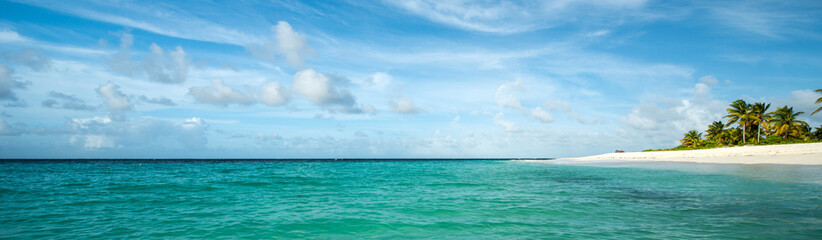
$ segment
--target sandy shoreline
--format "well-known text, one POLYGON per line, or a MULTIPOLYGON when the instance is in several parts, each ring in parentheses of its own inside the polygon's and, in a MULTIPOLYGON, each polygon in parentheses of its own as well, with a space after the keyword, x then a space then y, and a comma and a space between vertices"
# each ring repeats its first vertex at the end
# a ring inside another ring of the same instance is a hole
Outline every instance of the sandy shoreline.
POLYGON ((675 151, 641 152, 611 153, 585 157, 557 159, 556 163, 580 163, 613 162, 649 161, 672 162, 720 163, 733 164, 786 164, 809 165, 822 165, 822 143, 809 143, 805 144, 793 144, 777 145, 730 147, 712 149, 675 151))

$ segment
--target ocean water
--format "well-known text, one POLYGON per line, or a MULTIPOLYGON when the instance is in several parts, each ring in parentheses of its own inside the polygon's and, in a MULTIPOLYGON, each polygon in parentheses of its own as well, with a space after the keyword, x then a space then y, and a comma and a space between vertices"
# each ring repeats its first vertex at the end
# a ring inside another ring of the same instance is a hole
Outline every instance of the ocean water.
POLYGON ((358 239, 366 238, 505 239, 560 238, 566 239, 705 238, 821 239, 822 232, 822 168, 806 166, 679 164, 646 164, 594 166, 559 165, 525 161, 485 160, 467 161, 172 161, 131 160, 127 161, 0 161, 0 239, 23 239, 154 238, 158 239, 269 238, 358 239))

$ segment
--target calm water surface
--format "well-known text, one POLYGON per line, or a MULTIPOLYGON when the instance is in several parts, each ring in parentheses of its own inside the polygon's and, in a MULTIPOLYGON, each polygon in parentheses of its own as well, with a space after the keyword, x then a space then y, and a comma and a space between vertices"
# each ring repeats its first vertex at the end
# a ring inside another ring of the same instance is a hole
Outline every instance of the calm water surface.
POLYGON ((468 239, 553 238, 599 239, 606 238, 712 238, 821 239, 822 234, 822 171, 819 167, 674 164, 575 166, 516 161, 362 161, 358 162, 230 161, 225 162, 179 161, 150 162, 145 161, 23 162, 4 161, 0 166, 0 239, 155 238, 330 238, 347 239, 370 238, 459 238, 468 239))

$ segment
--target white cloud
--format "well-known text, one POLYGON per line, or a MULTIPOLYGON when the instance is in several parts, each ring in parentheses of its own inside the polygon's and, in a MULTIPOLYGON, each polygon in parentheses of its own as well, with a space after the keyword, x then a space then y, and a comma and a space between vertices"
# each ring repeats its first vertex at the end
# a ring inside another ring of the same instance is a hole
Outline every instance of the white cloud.
POLYGON ((131 110, 133 106, 131 102, 127 96, 120 91, 120 87, 112 82, 107 82, 109 83, 101 85, 95 90, 99 95, 105 99, 104 103, 111 111, 119 112, 131 110))
POLYGON ((390 101, 389 105, 393 113, 410 114, 420 113, 424 111, 423 110, 415 105, 413 99, 407 98, 398 98, 400 99, 390 101))
POLYGON ((695 93, 698 95, 704 95, 709 93, 710 92, 710 88, 707 84, 703 83, 697 83, 695 86, 695 93))
POLYGON ((249 105, 256 102, 252 94, 246 91, 242 91, 223 85, 223 80, 218 78, 212 80, 212 86, 197 86, 189 88, 189 94, 195 98, 198 102, 221 106, 226 106, 232 104, 249 105))
POLYGON ((60 92, 51 91, 48 95, 51 99, 45 100, 42 104, 43 107, 52 108, 73 110, 84 111, 92 111, 96 109, 96 107, 88 105, 82 100, 72 95, 65 94, 60 92))
POLYGON ((151 56, 146 59, 143 63, 144 69, 148 76, 149 80, 162 83, 181 83, 185 81, 188 73, 188 60, 185 51, 178 45, 174 51, 167 52, 170 59, 166 58, 164 50, 153 42, 149 48, 151 52, 151 56))
MULTIPOLYGON (((81 4, 74 2, 59 2, 44 0, 26 1, 26 4, 33 5, 87 19, 120 25, 129 28, 139 29, 154 33, 172 37, 243 46, 248 44, 262 42, 259 38, 241 31, 218 24, 206 18, 194 15, 198 12, 187 12, 187 8, 170 6, 170 2, 166 4, 146 4, 135 2, 119 2, 115 4, 110 2, 85 2, 81 4)), ((217 11, 224 10, 224 5, 211 6, 207 3, 200 3, 197 9, 202 12, 206 10, 217 11)))
POLYGON ((0 29, 0 42, 6 43, 21 42, 29 41, 30 40, 20 35, 15 31, 8 29, 0 29))
POLYGON ((540 107, 538 106, 531 111, 531 116, 539 121, 543 123, 549 123, 554 121, 555 120, 552 115, 540 107))
POLYGON ((572 111, 570 105, 566 102, 558 100, 554 101, 550 100, 543 103, 544 106, 553 111, 558 109, 566 111, 572 111))
POLYGON ((38 71, 46 70, 50 69, 52 63, 51 59, 43 55, 41 51, 33 49, 27 48, 21 50, 14 54, 4 53, 3 57, 11 61, 20 63, 28 67, 33 70, 38 71))
POLYGON ((189 59, 182 47, 178 46, 174 50, 167 53, 160 47, 156 43, 152 43, 149 47, 150 53, 143 55, 143 62, 139 66, 132 57, 131 49, 134 39, 130 32, 121 33, 119 50, 111 56, 105 58, 107 66, 113 71, 131 77, 145 75, 149 81, 171 84, 178 84, 184 82, 187 78, 189 69, 188 65, 189 59))
POLYGON ((120 46, 117 52, 113 56, 105 58, 106 63, 109 68, 113 71, 117 73, 123 74, 127 76, 133 76, 137 74, 140 70, 136 64, 133 60, 131 54, 131 46, 133 45, 134 37, 129 32, 121 33, 120 40, 120 46))
POLYGON ((305 37, 294 31, 289 23, 280 20, 277 25, 272 27, 272 31, 274 31, 277 41, 277 45, 279 53, 285 56, 288 63, 295 67, 300 68, 302 65, 303 60, 306 55, 311 54, 313 50, 310 48, 306 42, 305 37))
POLYGON ((819 34, 815 32, 815 27, 819 24, 818 20, 810 16, 818 15, 818 11, 816 7, 803 6, 804 4, 799 2, 759 1, 744 1, 746 2, 729 4, 721 2, 706 5, 713 17, 719 24, 723 24, 738 30, 766 37, 779 39, 791 35, 799 35, 806 36, 811 35, 819 39, 819 34))
POLYGON ((699 79, 700 82, 703 83, 710 85, 715 85, 718 83, 718 79, 710 75, 708 75, 700 78, 699 79))
POLYGON ((164 97, 154 98, 150 98, 144 95, 139 95, 138 99, 144 102, 154 104, 166 106, 175 106, 176 104, 171 99, 164 97))
POLYGON ((274 41, 268 40, 262 43, 262 45, 256 44, 247 45, 246 49, 255 56, 273 62, 277 61, 276 55, 280 55, 293 67, 298 68, 302 68, 303 60, 307 57, 314 55, 313 49, 309 46, 304 36, 294 31, 290 24, 284 21, 279 21, 277 25, 270 26, 274 36, 274 41))
POLYGON ((90 134, 88 135, 74 135, 70 137, 69 143, 73 145, 79 145, 86 149, 93 149, 110 148, 115 146, 113 140, 109 137, 105 135, 90 134))
POLYGON ((298 72, 294 75, 291 87, 292 91, 306 98, 313 103, 321 106, 332 112, 339 111, 345 113, 359 113, 363 111, 357 104, 355 98, 346 87, 347 81, 339 77, 331 75, 327 75, 317 72, 312 69, 307 69, 298 72))
POLYGON ((393 82, 393 77, 390 75, 386 73, 382 72, 377 72, 372 75, 366 79, 365 83, 366 85, 377 89, 384 90, 387 86, 393 82))
POLYGON ((290 97, 290 93, 287 88, 283 87, 279 82, 273 81, 265 84, 261 87, 261 91, 260 102, 269 106, 280 106, 288 103, 290 97))
POLYGON ((496 100, 499 106, 512 108, 524 111, 525 109, 513 93, 518 92, 524 90, 522 80, 518 79, 513 82, 504 83, 497 88, 496 95, 496 100))
POLYGON ((498 112, 493 119, 493 122, 498 125, 502 127, 506 132, 515 132, 519 130, 519 128, 514 122, 506 121, 503 119, 504 115, 502 112, 498 112))
POLYGON ((604 122, 600 119, 596 118, 589 119, 584 117, 573 109, 572 109, 570 104, 567 102, 559 100, 549 100, 542 103, 546 108, 551 111, 555 111, 560 110, 564 112, 567 117, 581 124, 591 124, 600 123, 604 122))
POLYGON ((593 38, 605 36, 611 33, 611 31, 609 30, 601 29, 603 30, 599 30, 587 33, 586 35, 587 37, 591 37, 593 38))
POLYGON ((175 123, 174 131, 170 132, 172 136, 176 135, 176 139, 186 148, 203 148, 208 141, 207 136, 206 138, 205 133, 209 126, 203 119, 196 117, 192 117, 191 119, 186 119, 182 122, 175 123))
POLYGON ((258 133, 257 134, 254 138, 258 143, 269 142, 275 142, 280 143, 283 139, 282 137, 275 133, 268 134, 258 133))
POLYGON ((21 82, 13 80, 12 75, 13 71, 4 65, 0 63, 0 100, 4 100, 17 101, 17 97, 13 91, 13 89, 18 88, 24 88, 25 84, 21 82))
POLYGON ((583 19, 605 25, 617 23, 636 18, 644 19, 651 17, 639 11, 645 4, 645 0, 620 1, 572 0, 543 2, 539 1, 512 2, 506 1, 446 1, 424 0, 408 0, 404 1, 391 1, 387 3, 395 5, 407 11, 432 21, 464 29, 475 31, 506 34, 523 32, 554 27, 565 23, 578 21, 583 19))
POLYGON ((703 131, 707 129, 708 125, 714 121, 720 121, 725 114, 725 110, 728 106, 727 102, 712 99, 709 90, 702 89, 706 84, 699 83, 695 87, 694 93, 705 90, 686 99, 661 99, 662 104, 647 102, 642 102, 638 105, 634 107, 630 113, 620 119, 621 122, 632 129, 626 134, 641 138, 647 141, 658 141, 647 144, 647 146, 659 146, 661 143, 664 146, 675 144, 682 136, 686 131, 693 130, 703 131))
POLYGON ((822 111, 818 112, 812 116, 810 115, 813 111, 822 106, 822 104, 816 104, 815 101, 822 96, 819 92, 816 92, 812 89, 804 89, 800 90, 792 91, 789 97, 785 98, 779 98, 769 99, 772 104, 770 111, 772 111, 780 107, 785 106, 794 107, 794 112, 804 112, 804 114, 798 116, 800 119, 805 120, 813 127, 818 127, 822 122, 822 111))
POLYGON ((205 133, 209 126, 203 119, 195 117, 177 122, 163 120, 147 117, 119 122, 107 117, 94 117, 92 118, 75 118, 68 122, 71 134, 68 144, 87 150, 101 150, 109 148, 120 149, 161 149, 178 148, 197 149, 205 147, 207 140, 205 133))

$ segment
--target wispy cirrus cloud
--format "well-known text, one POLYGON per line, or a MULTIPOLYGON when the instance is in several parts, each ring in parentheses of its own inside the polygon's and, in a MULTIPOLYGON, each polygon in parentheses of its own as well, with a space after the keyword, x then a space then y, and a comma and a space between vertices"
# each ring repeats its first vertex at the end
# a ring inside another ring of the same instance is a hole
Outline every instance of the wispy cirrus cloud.
POLYGON ((712 16, 719 23, 738 30, 761 36, 780 39, 790 36, 812 37, 818 39, 822 37, 819 33, 816 33, 812 26, 817 26, 820 22, 819 16, 822 16, 822 4, 818 1, 792 1, 788 2, 772 1, 746 1, 729 3, 719 2, 711 2, 705 5, 709 10, 712 16), (798 9, 797 6, 803 6, 798 9))
POLYGON ((83 1, 61 2, 32 0, 25 3, 80 17, 98 21, 116 24, 172 37, 242 46, 249 44, 262 42, 260 38, 217 23, 206 18, 198 16, 187 10, 175 7, 167 3, 150 4, 143 2, 132 2, 126 1, 118 2, 96 1, 83 1))
POLYGON ((630 0, 626 1, 612 0, 601 1, 589 0, 570 0, 543 2, 539 1, 530 2, 498 1, 444 1, 422 0, 410 0, 406 1, 387 1, 388 4, 393 5, 410 13, 435 22, 467 30, 503 34, 511 34, 555 27, 566 23, 584 20, 591 21, 611 19, 619 22, 631 17, 645 14, 640 10, 646 5, 647 0, 630 0))

